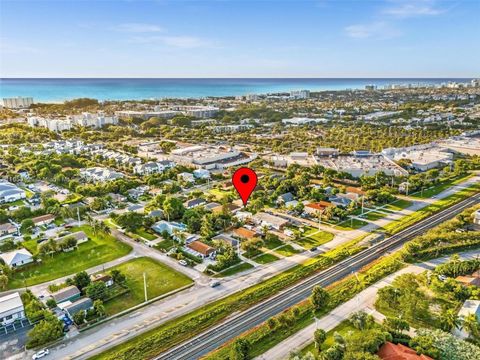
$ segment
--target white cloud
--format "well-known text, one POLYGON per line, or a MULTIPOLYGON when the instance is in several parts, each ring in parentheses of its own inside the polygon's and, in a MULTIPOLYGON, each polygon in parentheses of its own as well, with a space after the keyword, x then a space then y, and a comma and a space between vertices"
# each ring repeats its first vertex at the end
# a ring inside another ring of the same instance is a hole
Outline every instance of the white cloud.
POLYGON ((424 16, 433 16, 441 14, 445 12, 445 9, 441 9, 437 7, 434 1, 430 0, 419 0, 415 1, 404 1, 395 6, 388 8, 384 9, 383 13, 389 15, 401 18, 415 17, 424 16))
POLYGON ((122 32, 133 33, 146 33, 159 32, 163 32, 164 30, 163 28, 159 26, 154 24, 138 23, 123 23, 125 24, 121 24, 114 27, 114 30, 122 32))
POLYGON ((134 43, 147 44, 158 44, 165 45, 171 47, 188 49, 192 48, 207 47, 212 47, 213 45, 210 41, 198 37, 192 36, 173 36, 175 35, 167 36, 152 35, 150 36, 135 36, 130 38, 129 41, 134 43))
POLYGON ((388 23, 383 21, 379 21, 368 24, 356 24, 348 26, 344 29, 348 37, 359 39, 373 38, 382 39, 387 39, 399 36, 401 35, 400 31, 396 29, 388 23))

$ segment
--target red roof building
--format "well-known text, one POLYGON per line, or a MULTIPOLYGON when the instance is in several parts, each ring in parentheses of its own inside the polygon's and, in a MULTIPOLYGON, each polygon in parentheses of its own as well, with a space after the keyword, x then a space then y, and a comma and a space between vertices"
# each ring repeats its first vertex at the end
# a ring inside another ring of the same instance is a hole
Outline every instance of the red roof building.
POLYGON ((394 344, 390 342, 386 342, 379 350, 376 354, 383 360, 435 360, 430 357, 425 355, 418 355, 415 350, 401 344, 394 344))

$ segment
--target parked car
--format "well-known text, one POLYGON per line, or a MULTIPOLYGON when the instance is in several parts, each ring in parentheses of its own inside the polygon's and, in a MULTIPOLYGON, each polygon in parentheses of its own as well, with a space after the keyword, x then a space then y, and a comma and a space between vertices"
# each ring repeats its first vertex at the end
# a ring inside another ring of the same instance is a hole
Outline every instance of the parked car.
POLYGON ((32 358, 34 360, 42 358, 48 355, 49 354, 49 350, 47 349, 42 349, 33 355, 32 358))
POLYGON ((183 260, 181 260, 180 259, 179 264, 183 266, 187 266, 188 265, 187 261, 183 260))

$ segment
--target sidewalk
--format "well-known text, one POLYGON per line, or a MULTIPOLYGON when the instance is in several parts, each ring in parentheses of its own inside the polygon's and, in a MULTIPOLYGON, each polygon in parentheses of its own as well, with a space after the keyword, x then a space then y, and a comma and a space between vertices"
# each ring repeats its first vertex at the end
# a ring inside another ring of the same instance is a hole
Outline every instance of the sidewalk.
MULTIPOLYGON (((431 269, 442 263, 448 261, 449 256, 428 261, 423 263, 411 265, 392 274, 367 288, 358 294, 352 299, 339 306, 326 315, 315 322, 286 339, 255 359, 260 360, 277 360, 286 359, 292 351, 297 351, 302 349, 313 341, 313 334, 316 328, 320 328, 326 331, 331 330, 349 317, 349 315, 357 311, 363 310, 377 318, 382 318, 382 315, 373 310, 377 292, 381 288, 390 285, 397 276, 407 273, 419 274, 426 270, 431 269)), ((467 260, 476 258, 480 254, 480 250, 475 250, 459 254, 462 260, 467 260)))

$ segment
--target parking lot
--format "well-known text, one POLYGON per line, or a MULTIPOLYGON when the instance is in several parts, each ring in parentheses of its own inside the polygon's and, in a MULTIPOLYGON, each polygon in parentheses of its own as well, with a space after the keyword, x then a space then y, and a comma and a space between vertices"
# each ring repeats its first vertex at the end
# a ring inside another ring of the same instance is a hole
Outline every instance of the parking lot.
POLYGON ((27 333, 34 327, 27 320, 23 320, 14 324, 0 327, 0 359, 7 359, 11 358, 13 359, 17 358, 20 359, 24 356, 23 352, 27 341, 27 333))

